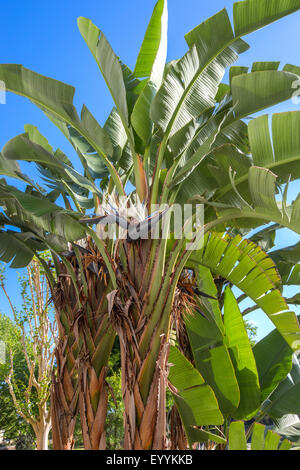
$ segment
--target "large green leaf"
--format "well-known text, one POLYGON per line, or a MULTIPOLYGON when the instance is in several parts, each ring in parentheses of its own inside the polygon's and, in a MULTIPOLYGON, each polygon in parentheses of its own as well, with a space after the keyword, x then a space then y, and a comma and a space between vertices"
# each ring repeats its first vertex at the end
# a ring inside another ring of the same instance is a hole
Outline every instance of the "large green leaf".
POLYGON ((261 399, 265 400, 281 381, 284 380, 287 375, 290 371, 292 366, 292 357, 293 351, 276 329, 275 329, 256 344, 253 349, 253 353, 255 358, 258 373, 262 396, 261 399))
POLYGON ((27 266, 30 262, 35 254, 34 249, 38 249, 42 247, 40 245, 37 240, 36 242, 26 243, 34 234, 30 233, 18 233, 11 231, 6 232, 0 231, 0 260, 7 263, 11 262, 10 267, 13 268, 21 268, 27 266))
MULTIPOLYGON (((218 54, 226 47, 231 46, 236 42, 227 10, 223 9, 196 27, 184 36, 190 48, 194 43, 199 47, 203 46, 203 54, 207 54, 207 57, 211 57, 218 54)), ((238 53, 249 48, 247 44, 241 41, 242 42, 238 42, 238 53)))
POLYGON ((298 244, 277 250, 272 251, 269 253, 270 257, 274 260, 279 271, 284 285, 300 285, 300 242, 296 243, 298 244))
POLYGON ((203 377, 175 347, 171 347, 169 357, 170 369, 169 376, 169 380, 176 390, 176 393, 172 387, 173 397, 185 428, 188 438, 191 426, 198 426, 223 423, 223 417, 219 409, 217 400, 211 387, 205 383, 203 377))
POLYGON ((300 9, 300 0, 243 0, 235 3, 233 7, 234 23, 236 37, 248 34, 283 17, 292 13, 300 9))
POLYGON ((46 77, 25 68, 21 65, 15 64, 0 64, 0 79, 5 83, 7 91, 11 91, 22 96, 26 97, 39 106, 51 112, 67 122, 72 121, 76 123, 80 120, 73 105, 73 99, 75 91, 73 87, 56 80, 46 77))
POLYGON ((280 418, 273 418, 274 424, 274 431, 282 436, 286 437, 292 441, 299 441, 300 437, 300 419, 298 415, 294 414, 288 414, 280 418))
POLYGON ((167 25, 168 21, 167 0, 159 0, 156 4, 152 15, 139 53, 134 71, 134 75, 140 78, 145 77, 150 79, 157 90, 161 83, 163 75, 167 52, 167 25))
POLYGON ((300 402, 299 398, 300 394, 300 365, 298 357, 294 353, 292 368, 289 374, 284 381, 283 380, 264 403, 263 412, 269 416, 276 418, 280 418, 287 414, 300 414, 300 402))
POLYGON ((148 145, 152 134, 153 127, 153 123, 150 117, 150 108, 155 95, 157 90, 156 86, 155 86, 151 80, 145 86, 139 97, 136 102, 131 116, 131 122, 136 132, 146 146, 148 145))
POLYGON ((58 206, 39 193, 31 194, 28 192, 23 192, 11 186, 9 186, 1 182, 0 189, 0 206, 2 206, 5 214, 11 221, 6 224, 18 227, 27 231, 32 231, 36 233, 39 238, 45 239, 45 237, 52 234, 62 238, 63 242, 70 241, 74 241, 85 237, 85 228, 77 221, 76 216, 58 206))
POLYGON ((221 200, 225 202, 232 199, 233 192, 232 185, 229 179, 230 168, 236 172, 235 181, 235 186, 246 195, 247 193, 247 183, 250 164, 252 164, 266 168, 278 175, 278 182, 280 183, 299 178, 300 174, 300 143, 298 139, 298 134, 296 130, 299 126, 300 112, 292 112, 275 114, 272 119, 272 138, 270 134, 270 128, 268 115, 261 116, 250 121, 248 128, 250 148, 252 155, 252 161, 246 158, 240 153, 235 152, 235 158, 232 162, 232 152, 229 147, 223 147, 214 151, 214 162, 212 162, 212 175, 216 180, 214 187, 220 187, 216 194, 216 199, 221 200), (234 162, 240 160, 239 166, 234 162), (219 184, 222 179, 223 185, 219 184), (226 153, 229 154, 226 160, 226 153))
POLYGON ((296 315, 292 312, 288 311, 288 307, 278 287, 282 284, 274 263, 268 255, 260 248, 253 243, 245 240, 239 235, 232 239, 221 234, 211 233, 206 237, 202 250, 193 252, 189 259, 189 263, 198 263, 207 267, 217 274, 228 280, 235 285, 250 297, 258 306, 264 310, 286 341, 291 345, 299 338, 300 330, 296 315))
POLYGON ((92 136, 81 121, 73 104, 74 88, 63 83, 38 74, 19 65, 11 64, 0 64, 0 79, 6 83, 6 90, 26 97, 43 110, 48 117, 63 131, 65 135, 73 131, 78 135, 82 137, 88 142, 103 161, 108 169, 120 194, 124 193, 119 176, 107 157, 104 148, 99 146, 99 140, 107 146, 107 139, 103 139, 103 135, 95 141, 95 130, 93 122, 92 136))
POLYGON ((270 135, 270 129, 268 116, 262 116, 249 122, 249 137, 252 156, 254 165, 261 166, 268 168, 276 173, 278 172, 278 182, 286 181, 290 175, 292 180, 300 177, 300 142, 298 130, 300 123, 300 111, 274 114, 272 118, 272 139, 270 135))
POLYGON ((243 74, 233 77, 231 84, 231 90, 236 116, 241 117, 247 116, 255 110, 258 111, 266 108, 291 98, 294 91, 292 86, 295 81, 299 79, 298 75, 283 71, 265 70, 267 71, 260 71, 247 74, 243 74))
POLYGON ((245 433, 244 422, 240 421, 235 421, 230 424, 229 433, 229 450, 247 450, 247 445, 245 433))
MULTIPOLYGON (((280 435, 275 433, 271 430, 267 430, 265 426, 258 423, 254 423, 253 428, 251 440, 248 450, 287 450, 291 447, 291 443, 286 440, 280 445, 280 435)), ((247 443, 245 431, 245 426, 243 421, 235 421, 230 424, 229 431, 229 450, 247 450, 247 443)))
MULTIPOLYGON (((215 198, 226 201, 232 197, 233 193, 229 178, 229 171, 232 154, 235 153, 235 157, 232 167, 239 160, 246 164, 238 173, 236 177, 236 185, 240 191, 247 191, 248 168, 252 161, 240 152, 252 152, 254 164, 268 168, 278 174, 280 183, 288 180, 289 174, 293 180, 299 177, 299 144, 296 131, 299 119, 299 112, 282 113, 274 115, 272 127, 273 127, 271 140, 267 116, 257 118, 250 121, 248 128, 249 133, 250 149, 248 149, 248 137, 247 126, 239 118, 292 97, 293 89, 291 85, 299 76, 288 71, 293 70, 299 74, 298 68, 286 68, 282 71, 263 71, 235 76, 232 83, 234 114, 229 115, 221 124, 215 139, 208 148, 201 138, 202 128, 192 136, 188 146, 185 151, 189 172, 185 172, 185 177, 180 179, 182 183, 179 191, 178 200, 186 200, 193 195, 217 190, 215 198), (273 72, 274 77, 267 76, 273 72), (235 152, 231 149, 234 143, 235 152), (268 86, 271 79, 272 87, 268 86)), ((215 132, 212 127, 211 132, 215 132)))
POLYGON ((44 137, 38 132, 37 128, 27 126, 27 130, 31 132, 17 136, 7 142, 3 149, 3 154, 8 160, 8 164, 10 160, 24 160, 30 162, 34 162, 40 165, 44 168, 52 170, 53 178, 60 180, 64 183, 75 183, 77 187, 86 189, 97 195, 101 195, 101 193, 95 185, 85 177, 81 175, 69 165, 63 162, 69 160, 60 152, 54 153, 44 137), (34 130, 34 135, 31 134, 34 130))
POLYGON ((225 288, 224 307, 225 341, 229 350, 234 366, 240 392, 240 401, 238 409, 233 415, 236 419, 248 419, 254 415, 260 404, 260 389, 256 364, 244 322, 236 300, 229 286, 225 288))
POLYGON ((224 52, 210 63, 203 62, 203 58, 200 52, 194 44, 191 49, 178 61, 171 67, 164 80, 162 85, 153 101, 150 114, 152 119, 166 134, 166 136, 172 135, 206 110, 214 106, 219 84, 225 72, 225 68, 237 59, 237 55, 233 50, 229 49, 224 52))
POLYGON ((126 96, 126 91, 121 64, 118 58, 113 51, 104 34, 87 18, 80 17, 78 20, 78 24, 79 30, 93 55, 98 65, 115 103, 120 116, 124 125, 128 126, 128 112, 126 96))
POLYGON ((218 211, 220 222, 225 222, 231 220, 233 224, 235 219, 237 224, 241 227, 254 227, 266 223, 273 222, 284 227, 289 228, 297 233, 300 233, 300 199, 299 195, 291 204, 287 204, 288 188, 288 182, 283 193, 282 201, 276 201, 276 184, 277 176, 267 169, 255 166, 251 166, 248 173, 248 178, 249 196, 252 206, 238 193, 233 176, 231 179, 231 185, 236 196, 229 201, 230 204, 224 205, 224 209, 218 211), (234 208, 229 209, 230 205, 234 208))
POLYGON ((13 161, 8 161, 0 151, 0 175, 7 176, 13 178, 15 178, 27 183, 28 184, 34 185, 33 181, 27 176, 21 172, 20 168, 17 162, 13 161))
MULTIPOLYGON (((233 364, 227 347, 225 343, 225 332, 219 305, 217 300, 210 300, 203 298, 200 308, 209 319, 209 321, 202 317, 196 310, 193 315, 185 315, 185 322, 196 366, 206 381, 213 389, 216 396, 223 415, 232 415, 239 405, 240 397, 240 392, 233 364)), ((216 288, 211 274, 209 270, 203 266, 196 264, 192 266, 196 274, 199 288, 210 295, 216 296, 216 288)))

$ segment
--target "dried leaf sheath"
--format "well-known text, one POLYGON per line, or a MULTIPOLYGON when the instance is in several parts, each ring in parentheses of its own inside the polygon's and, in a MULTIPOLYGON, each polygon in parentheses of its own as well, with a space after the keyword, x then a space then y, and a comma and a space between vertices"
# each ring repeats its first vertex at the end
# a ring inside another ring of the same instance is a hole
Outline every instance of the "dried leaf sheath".
MULTIPOLYGON (((118 269, 117 274, 118 288, 111 299, 111 308, 110 317, 120 339, 122 378, 122 389, 125 408, 124 422, 125 434, 124 448, 137 450, 166 449, 166 414, 165 399, 168 369, 167 361, 169 345, 168 344, 169 316, 160 315, 153 327, 153 317, 146 313, 149 302, 149 286, 145 288, 145 279, 142 273, 148 268, 147 263, 150 259, 151 243, 143 240, 133 244, 124 241, 124 253, 126 253, 128 270, 118 269), (144 349, 146 336, 149 337, 148 346, 144 349)), ((154 258, 154 270, 157 264, 154 258)))
POLYGON ((92 254, 82 253, 73 256, 70 261, 76 280, 76 288, 65 268, 61 265, 62 272, 54 295, 61 336, 64 340, 64 347, 60 347, 61 341, 57 348, 57 357, 61 355, 59 364, 63 364, 60 371, 60 379, 65 385, 62 389, 67 392, 60 400, 64 407, 64 416, 69 417, 70 422, 63 425, 60 421, 59 428, 74 431, 74 424, 73 420, 79 409, 82 428, 83 439, 85 448, 89 450, 105 449, 105 424, 108 395, 105 379, 107 370, 107 364, 111 349, 114 342, 115 334, 108 321, 108 307, 107 294, 110 288, 106 278, 106 273, 101 256, 92 246, 92 254), (93 270, 88 269, 92 262, 93 270))
MULTIPOLYGON (((63 276, 54 289, 53 296, 59 333, 59 339, 55 352, 57 368, 53 377, 51 395, 51 412, 52 424, 53 446, 53 450, 72 450, 74 446, 74 439, 73 437, 78 409, 78 376, 76 362, 78 351, 78 347, 75 336, 72 332, 72 325, 74 321, 77 301, 74 305, 74 291, 68 277, 63 276)), ((67 274, 64 271, 60 274, 67 274)))

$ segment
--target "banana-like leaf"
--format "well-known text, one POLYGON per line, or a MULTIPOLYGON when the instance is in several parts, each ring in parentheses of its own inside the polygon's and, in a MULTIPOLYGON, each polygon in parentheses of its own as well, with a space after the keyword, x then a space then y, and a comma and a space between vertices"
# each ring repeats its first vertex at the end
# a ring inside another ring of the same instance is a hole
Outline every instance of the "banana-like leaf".
POLYGON ((236 421, 231 423, 229 430, 229 449, 232 450, 247 450, 247 445, 245 433, 244 422, 240 421, 236 421))
POLYGON ((245 240, 239 235, 232 239, 227 236, 215 233, 210 233, 206 238, 202 250, 193 252, 189 259, 189 263, 204 265, 236 286, 249 296, 269 317, 285 340, 291 345, 300 338, 300 330, 296 315, 292 312, 288 311, 288 307, 278 288, 281 284, 280 276, 279 276, 274 263, 263 250, 251 242, 245 240))
POLYGON ((258 423, 254 423, 251 439, 251 443, 248 449, 247 444, 244 422, 240 421, 235 421, 230 424, 229 431, 229 450, 289 450, 293 444, 286 440, 285 440, 280 444, 281 435, 277 434, 270 430, 267 431, 266 427, 263 425, 258 423))
POLYGON ((3 149, 3 155, 8 161, 8 165, 11 160, 23 160, 36 163, 47 171, 41 172, 50 179, 52 179, 56 182, 62 181, 67 184, 70 189, 72 185, 76 185, 77 192, 86 190, 101 196, 99 189, 88 179, 76 171, 71 165, 65 162, 71 163, 62 152, 58 150, 54 153, 52 148, 42 134, 39 133, 38 129, 33 126, 26 126, 28 133, 17 136, 7 142, 3 149))
POLYGON ((169 363, 170 365, 169 380, 172 385, 171 391, 173 392, 173 397, 186 431, 188 439, 193 442, 189 435, 191 426, 199 426, 213 424, 223 424, 223 417, 219 409, 217 400, 211 387, 205 383, 203 377, 181 353, 175 347, 171 347, 169 355, 169 363))
POLYGON ((277 250, 272 251, 269 253, 270 257, 274 260, 279 271, 284 285, 300 285, 300 242, 296 243, 298 244, 277 250))
POLYGON ((277 330, 275 328, 274 330, 254 345, 253 352, 257 368, 262 396, 261 399, 265 400, 277 386, 280 382, 284 380, 291 369, 292 365, 292 359, 293 351, 277 330))
POLYGON ((300 437, 300 419, 298 415, 294 414, 288 414, 280 418, 273 418, 274 426, 273 430, 280 435, 289 439, 293 442, 298 441, 299 443, 300 437))
POLYGON ((0 151, 0 175, 7 176, 13 178, 18 179, 31 185, 34 186, 35 184, 28 176, 22 173, 19 166, 17 162, 13 161, 8 161, 0 151))
POLYGON ((227 114, 221 116, 221 120, 218 115, 213 117, 201 128, 199 132, 195 134, 189 147, 185 150, 184 158, 186 162, 179 170, 175 175, 175 176, 170 186, 171 189, 183 181, 194 171, 204 158, 207 158, 213 150, 213 146, 215 141, 217 137, 220 133, 222 124, 226 118, 227 114), (191 155, 188 154, 196 144, 200 147, 191 155))
POLYGON ((295 81, 299 79, 298 75, 285 71, 266 70, 244 74, 233 77, 231 84, 231 90, 236 117, 244 117, 252 113, 254 108, 258 111, 266 108, 291 98, 294 91, 292 86, 295 81))
POLYGON ((225 72, 225 68, 237 59, 237 55, 233 50, 229 49, 225 51, 208 65, 204 62, 200 52, 194 44, 191 49, 184 56, 171 67, 153 101, 150 112, 151 118, 166 134, 166 136, 171 136, 177 131, 190 122, 193 118, 197 118, 201 113, 214 106, 218 87, 225 72))
POLYGON ((11 186, 0 184, 1 195, 1 199, 6 198, 12 197, 17 200, 20 205, 27 211, 32 213, 34 216, 38 217, 57 212, 63 210, 60 207, 48 200, 44 197, 36 197, 31 194, 26 193, 19 190, 11 186))
POLYGON ((6 232, 0 230, 0 260, 6 263, 10 263, 11 261, 10 268, 21 268, 27 266, 30 262, 35 254, 35 250, 44 249, 46 248, 37 239, 33 240, 32 237, 36 236, 32 232, 18 233, 10 230, 6 232))
POLYGON ((194 135, 187 150, 188 161, 196 160, 191 170, 182 181, 178 197, 179 200, 208 191, 217 190, 216 199, 226 201, 232 197, 232 186, 229 180, 230 159, 233 152, 230 146, 223 146, 228 142, 236 148, 236 155, 240 154, 241 164, 246 163, 244 169, 241 168, 236 178, 236 185, 240 191, 247 191, 247 182, 249 165, 252 164, 265 167, 280 175, 279 182, 286 182, 291 174, 291 179, 299 178, 299 164, 300 146, 296 131, 299 120, 300 112, 292 112, 275 114, 272 121, 272 138, 271 140, 267 115, 251 120, 248 127, 250 149, 247 148, 248 144, 245 134, 247 127, 240 119, 241 115, 246 115, 253 113, 284 100, 290 99, 293 93, 292 83, 300 77, 290 72, 291 69, 300 74, 300 69, 285 67, 283 71, 270 71, 270 70, 235 76, 232 81, 231 88, 233 96, 233 109, 234 115, 221 123, 220 128, 215 140, 208 149, 204 148, 201 154, 201 142, 194 135), (248 158, 240 152, 253 153, 253 162, 248 158), (198 142, 199 150, 195 148, 194 142, 198 142), (270 80, 274 88, 269 87, 270 80), (223 183, 219 189, 221 179, 223 183), (210 166, 211 172, 206 168, 210 166), (228 141, 224 137, 229 136, 228 141))
POLYGON ((168 17, 167 0, 158 0, 154 9, 138 56, 134 71, 134 76, 141 78, 149 78, 157 90, 160 87, 163 75, 167 53, 167 31, 168 17))
POLYGON ((126 96, 126 90, 123 75, 122 68, 118 58, 113 51, 104 34, 88 19, 81 17, 78 20, 78 24, 79 30, 93 55, 100 69, 106 83, 110 91, 120 116, 124 125, 128 126, 128 112, 126 96))
POLYGON ((133 111, 131 115, 131 122, 135 130, 138 135, 142 140, 145 146, 148 146, 152 133, 153 123, 150 117, 150 108, 157 90, 156 86, 149 80, 137 100, 134 107, 133 111))
POLYGON ((242 41, 238 39, 242 36, 248 34, 269 24, 300 9, 300 4, 299 0, 245 0, 234 3, 233 7, 234 35, 232 29, 228 15, 225 9, 210 18, 206 21, 195 28, 185 36, 189 46, 194 43, 198 43, 202 46, 209 38, 212 42, 214 49, 217 49, 225 43, 230 46, 234 41, 239 49, 239 53, 243 51, 248 46, 242 41))
POLYGON ((261 400, 260 388, 257 369, 252 349, 243 319, 236 300, 229 286, 225 288, 224 307, 225 345, 227 345, 234 365, 240 392, 240 402, 238 408, 233 415, 236 418, 250 419, 255 413, 259 407, 261 400))
POLYGON ((147 29, 141 49, 138 56, 134 72, 134 75, 138 77, 146 77, 148 80, 136 102, 130 118, 135 131, 142 140, 145 146, 147 146, 151 137, 153 127, 153 123, 150 117, 150 108, 155 95, 161 84, 163 77, 165 66, 167 51, 167 29, 168 21, 167 0, 159 0, 155 7, 147 29))
POLYGON ((75 216, 64 210, 60 207, 53 203, 44 196, 38 193, 34 195, 19 190, 11 186, 1 183, 0 188, 0 204, 4 209, 4 213, 11 221, 7 224, 18 227, 27 231, 35 231, 38 236, 44 238, 45 234, 53 234, 57 236, 62 237, 64 241, 74 241, 85 237, 85 228, 76 220, 75 216))
POLYGON ((263 223, 274 222, 284 227, 289 228, 297 233, 300 233, 300 199, 299 195, 290 205, 287 204, 288 182, 284 190, 282 202, 278 203, 276 200, 276 184, 277 176, 267 169, 255 166, 251 166, 248 173, 248 181, 249 193, 252 205, 248 204, 238 192, 233 178, 230 180, 236 196, 231 200, 231 206, 237 209, 226 209, 218 211, 220 218, 220 223, 227 220, 232 220, 236 219, 238 226, 243 227, 251 226, 254 227, 263 223))
POLYGON ((281 183, 287 180, 291 175, 291 179, 298 179, 300 176, 300 141, 298 133, 300 122, 300 111, 274 114, 271 121, 272 127, 272 139, 270 133, 269 120, 267 115, 262 116, 251 121, 248 126, 251 151, 254 165, 268 168, 276 173, 277 169, 280 176, 278 181, 281 183))
POLYGON ((114 107, 111 112, 104 125, 103 128, 110 137, 113 146, 113 150, 112 161, 117 162, 120 158, 127 141, 127 135, 123 125, 119 114, 116 108, 114 107))
POLYGON ((282 381, 270 396, 265 401, 262 407, 263 413, 275 418, 280 418, 287 414, 300 414, 300 403, 299 399, 300 389, 300 366, 299 359, 296 354, 294 354, 292 367, 290 372, 284 381, 282 381))
MULTIPOLYGON (((201 302, 201 309, 209 319, 209 321, 195 311, 193 315, 185 315, 185 322, 196 366, 199 371, 206 381, 213 389, 218 401, 220 409, 224 416, 232 416, 238 407, 240 400, 240 391, 233 364, 225 340, 225 331, 219 304, 217 300, 210 300, 203 298, 201 302)), ((201 286, 198 282, 199 289, 203 289, 207 293, 215 297, 217 293, 213 279, 209 269, 196 263, 193 267, 201 286)))
POLYGON ((243 0, 235 3, 233 7, 234 23, 235 32, 236 36, 240 36, 248 34, 283 17, 292 13, 300 9, 300 4, 299 0, 272 0, 268 1, 254 0, 243 0))
MULTIPOLYGON (((270 134, 269 119, 268 115, 264 115, 250 121, 248 128, 250 148, 252 155, 253 165, 266 168, 279 175, 278 182, 281 183, 291 180, 298 179, 300 175, 300 143, 297 130, 300 122, 300 112, 296 111, 292 112, 274 114, 271 120, 272 128, 272 138, 270 134)), ((230 167, 236 171, 233 165, 231 166, 229 160, 225 167, 223 158, 216 149, 215 163, 212 170, 218 175, 218 182, 222 178, 225 183, 222 187, 216 194, 216 199, 226 201, 232 197, 232 186, 229 180, 229 171, 230 167)), ((235 182, 236 187, 241 188, 245 191, 248 175, 250 160, 247 166, 241 167, 236 175, 235 182)), ((242 162, 242 154, 240 159, 242 162)))
POLYGON ((225 416, 233 414, 239 405, 240 395, 238 383, 228 349, 222 342, 223 340, 218 330, 210 325, 207 325, 208 321, 198 314, 198 316, 192 319, 186 320, 186 324, 190 342, 195 360, 196 366, 205 380, 213 389, 218 401, 220 409, 225 416), (210 347, 205 347, 203 343, 208 341, 212 342, 210 347), (213 339, 214 332, 216 333, 213 339))
POLYGON ((232 26, 226 9, 223 9, 196 27, 184 36, 190 48, 195 43, 199 48, 203 48, 203 54, 210 57, 219 53, 227 47, 233 47, 237 53, 241 53, 245 51, 249 48, 249 45, 242 40, 234 36, 232 26))
POLYGON ((124 193, 120 179, 115 169, 108 159, 106 154, 107 138, 103 139, 103 132, 101 135, 97 134, 98 139, 95 142, 94 127, 93 121, 92 136, 83 123, 92 120, 88 118, 81 121, 73 104, 74 88, 61 82, 49 78, 36 73, 20 65, 10 64, 0 64, 0 78, 6 85, 6 90, 20 95, 26 97, 35 104, 63 131, 65 135, 73 131, 76 135, 81 137, 86 140, 103 161, 111 175, 120 194, 124 193), (99 146, 99 142, 103 142, 103 146, 99 146))

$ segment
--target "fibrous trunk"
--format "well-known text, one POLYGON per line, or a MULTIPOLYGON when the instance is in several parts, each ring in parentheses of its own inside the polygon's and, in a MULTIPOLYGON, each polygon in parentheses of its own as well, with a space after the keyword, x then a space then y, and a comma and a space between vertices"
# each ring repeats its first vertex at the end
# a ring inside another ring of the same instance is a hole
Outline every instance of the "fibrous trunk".
POLYGON ((154 257, 151 263, 151 241, 140 240, 136 243, 124 242, 123 264, 117 275, 119 289, 113 293, 113 309, 112 316, 120 341, 122 373, 122 389, 125 409, 124 420, 125 435, 124 448, 128 450, 141 450, 158 449, 162 450, 166 448, 166 389, 168 370, 167 362, 169 349, 168 339, 169 325, 169 316, 164 314, 165 302, 160 312, 153 303, 153 310, 149 302, 149 292, 153 279, 152 271, 156 262, 154 257), (125 261, 127 270, 123 268, 125 261))
POLYGON ((79 360, 79 404, 82 432, 85 450, 102 450, 106 448, 105 429, 105 425, 108 401, 108 388, 106 382, 107 366, 111 350, 113 346, 115 338, 115 333, 110 323, 108 315, 108 304, 107 295, 110 288, 106 278, 106 274, 102 260, 98 255, 97 266, 98 274, 86 272, 87 294, 85 301, 82 305, 82 309, 80 317, 78 320, 78 337, 82 342, 79 360))
POLYGON ((73 438, 78 408, 78 390, 77 373, 74 362, 73 366, 70 365, 70 357, 72 355, 67 346, 67 340, 61 339, 55 350, 57 367, 56 374, 53 375, 51 390, 51 414, 52 430, 53 450, 72 450, 74 447, 74 438, 73 438))
POLYGON ((68 269, 61 263, 59 281, 53 296, 55 303, 60 336, 60 341, 56 349, 57 366, 57 375, 54 380, 52 396, 53 400, 52 414, 55 424, 53 441, 56 448, 72 449, 74 445, 73 436, 77 412, 80 412, 82 432, 85 449, 92 450, 105 449, 105 424, 107 408, 108 394, 105 378, 106 376, 108 359, 115 339, 115 333, 109 322, 107 311, 107 295, 109 286, 101 256, 93 246, 89 246, 89 254, 78 253, 69 259, 68 269))

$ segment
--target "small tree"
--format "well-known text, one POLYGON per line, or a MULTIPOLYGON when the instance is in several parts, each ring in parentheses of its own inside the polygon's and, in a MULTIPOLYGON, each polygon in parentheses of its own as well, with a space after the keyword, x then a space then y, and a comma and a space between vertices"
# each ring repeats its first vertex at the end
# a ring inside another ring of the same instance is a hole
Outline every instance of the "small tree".
POLYGON ((28 382, 28 371, 20 340, 20 331, 12 319, 3 314, 0 314, 0 338, 3 348, 0 360, 0 429, 3 433, 4 440, 8 440, 16 443, 21 436, 29 436, 34 439, 33 431, 31 427, 17 412, 14 406, 9 390, 9 388, 5 380, 9 370, 9 358, 7 352, 12 349, 14 351, 15 369, 15 374, 19 384, 28 382))
POLYGON ((9 369, 5 379, 12 399, 17 412, 25 421, 31 425, 36 437, 36 446, 38 450, 47 450, 49 432, 51 428, 51 420, 49 406, 50 388, 54 363, 54 349, 56 333, 56 326, 51 320, 52 311, 49 305, 50 291, 46 281, 45 273, 35 258, 27 268, 27 273, 19 277, 23 304, 20 312, 15 308, 5 286, 5 278, 3 268, 0 275, 0 285, 10 305, 16 325, 19 331, 19 337, 28 372, 27 382, 20 382, 16 374, 16 359, 14 350, 8 343, 9 369))

